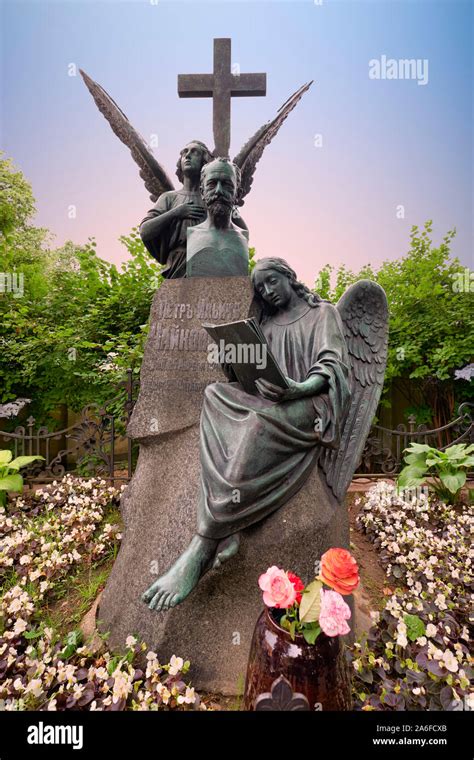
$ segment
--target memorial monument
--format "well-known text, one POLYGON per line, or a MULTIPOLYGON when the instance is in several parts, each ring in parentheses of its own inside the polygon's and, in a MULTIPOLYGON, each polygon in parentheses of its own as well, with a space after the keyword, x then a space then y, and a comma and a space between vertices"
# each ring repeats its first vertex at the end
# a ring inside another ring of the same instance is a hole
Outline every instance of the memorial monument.
MULTIPOLYGON (((162 193, 154 206, 147 214, 140 224, 140 231, 142 239, 147 248, 157 261, 165 266, 161 273, 165 278, 186 277, 187 231, 206 219, 207 209, 201 194, 200 182, 202 169, 213 157, 208 148, 199 141, 193 141, 181 150, 176 173, 182 184, 181 190, 170 190, 162 193)), ((232 222, 243 230, 248 229, 236 206, 230 209, 232 222)))
MULTIPOLYGON (((364 281, 353 284, 334 307, 309 290, 285 261, 267 256, 257 261, 251 277, 232 264, 243 252, 244 225, 236 226, 233 213, 250 189, 255 167, 264 149, 309 85, 298 90, 278 112, 277 117, 259 130, 232 162, 228 161, 231 95, 264 94, 264 75, 230 75, 230 41, 215 41, 214 74, 179 76, 179 95, 187 97, 214 96, 215 160, 197 140, 187 146, 190 162, 200 171, 201 191, 187 220, 185 254, 179 250, 180 261, 171 255, 184 243, 183 229, 160 250, 171 271, 154 296, 140 382, 140 390, 127 433, 141 444, 136 471, 121 500, 125 526, 123 542, 100 603, 97 621, 114 647, 123 647, 127 635, 138 635, 164 659, 176 653, 192 661, 191 676, 196 687, 235 695, 244 675, 253 628, 262 606, 257 577, 271 565, 290 567, 306 581, 314 576, 314 564, 330 546, 349 547, 349 529, 344 497, 363 450, 382 389, 387 349, 387 307, 384 291, 375 283, 364 281), (280 386, 257 377, 253 393, 245 391, 229 366, 209 362, 210 338, 203 324, 225 325, 246 320, 251 315, 281 371, 283 380, 280 386), (224 243, 228 231, 239 245, 224 243), (203 205, 207 208, 207 219, 200 218, 203 205)), ((100 87, 89 83, 97 103, 132 152, 156 198, 173 190, 163 180, 164 173, 123 114, 100 87)))

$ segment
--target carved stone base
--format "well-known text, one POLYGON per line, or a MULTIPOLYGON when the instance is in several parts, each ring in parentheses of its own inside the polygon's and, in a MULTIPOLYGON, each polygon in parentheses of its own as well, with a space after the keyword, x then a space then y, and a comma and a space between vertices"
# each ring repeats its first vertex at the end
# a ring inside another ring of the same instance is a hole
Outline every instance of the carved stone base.
POLYGON ((263 605, 257 577, 274 564, 298 573, 306 583, 314 577, 314 563, 331 546, 349 547, 349 536, 347 510, 336 502, 316 467, 298 494, 264 522, 245 531, 242 535, 239 553, 220 569, 210 571, 182 604, 165 613, 152 612, 140 598, 143 592, 182 552, 195 532, 197 499, 200 473, 198 460, 199 426, 195 425, 160 442, 142 446, 135 475, 123 498, 123 510, 126 526, 122 545, 101 601, 98 615, 100 628, 111 631, 109 642, 113 647, 122 647, 128 634, 140 635, 164 662, 173 654, 191 660, 190 678, 198 689, 236 695, 243 687, 252 634, 263 605))

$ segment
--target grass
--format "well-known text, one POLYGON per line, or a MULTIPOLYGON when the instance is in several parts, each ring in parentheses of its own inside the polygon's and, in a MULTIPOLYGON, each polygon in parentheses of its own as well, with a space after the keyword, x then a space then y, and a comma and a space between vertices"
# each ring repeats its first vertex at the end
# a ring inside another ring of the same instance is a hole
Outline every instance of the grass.
POLYGON ((75 626, 80 623, 82 619, 92 605, 100 591, 104 588, 115 558, 110 557, 99 565, 90 565, 82 569, 76 574, 65 579, 57 593, 55 593, 54 598, 41 607, 39 614, 41 621, 47 626, 52 627, 62 635, 67 634, 75 626))
POLYGON ((237 695, 235 698, 234 702, 231 703, 228 708, 229 710, 240 711, 242 708, 242 703, 244 694, 245 684, 245 675, 241 673, 239 676, 236 687, 237 695))

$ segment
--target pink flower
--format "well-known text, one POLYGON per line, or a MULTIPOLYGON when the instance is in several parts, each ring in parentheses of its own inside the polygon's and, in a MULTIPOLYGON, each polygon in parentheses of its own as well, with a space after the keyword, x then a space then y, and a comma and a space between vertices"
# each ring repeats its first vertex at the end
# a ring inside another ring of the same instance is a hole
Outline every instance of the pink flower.
POLYGON ((259 578, 258 583, 263 592, 263 601, 268 607, 281 608, 286 608, 292 606, 296 600, 297 596, 297 592, 287 573, 283 570, 273 565, 263 574, 259 578))
POLYGON ((319 618, 319 624, 323 632, 328 636, 335 636, 349 633, 350 629, 346 621, 351 617, 351 610, 339 593, 331 590, 325 591, 321 588, 321 606, 319 618))

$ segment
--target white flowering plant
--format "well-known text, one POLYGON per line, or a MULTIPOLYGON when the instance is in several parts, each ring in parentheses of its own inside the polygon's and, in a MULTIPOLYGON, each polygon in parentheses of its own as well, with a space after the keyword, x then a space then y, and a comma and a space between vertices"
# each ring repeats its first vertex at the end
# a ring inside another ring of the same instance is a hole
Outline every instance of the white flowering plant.
POLYGON ((106 648, 83 642, 80 631, 71 630, 65 637, 44 622, 43 610, 58 589, 86 563, 98 563, 112 556, 121 537, 119 525, 108 522, 107 518, 117 507, 121 491, 98 479, 85 480, 68 476, 26 499, 19 497, 7 509, 0 507, 0 697, 6 710, 135 710, 206 709, 199 696, 185 679, 190 663, 174 655, 168 663, 160 663, 157 654, 133 636, 127 637, 125 654, 110 652, 106 648))
POLYGON ((401 497, 392 483, 379 482, 365 494, 357 521, 358 526, 375 545, 389 582, 395 588, 382 611, 374 613, 372 626, 367 636, 356 642, 348 656, 354 670, 354 693, 356 708, 364 710, 451 710, 474 709, 473 663, 469 647, 469 627, 470 591, 472 587, 472 562, 471 535, 474 528, 474 512, 471 506, 460 512, 439 501, 428 501, 426 494, 414 495, 409 501, 401 497))

